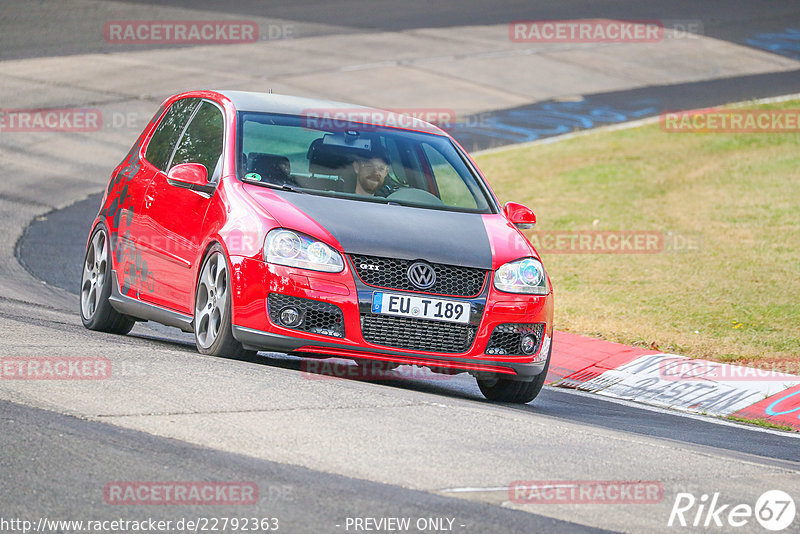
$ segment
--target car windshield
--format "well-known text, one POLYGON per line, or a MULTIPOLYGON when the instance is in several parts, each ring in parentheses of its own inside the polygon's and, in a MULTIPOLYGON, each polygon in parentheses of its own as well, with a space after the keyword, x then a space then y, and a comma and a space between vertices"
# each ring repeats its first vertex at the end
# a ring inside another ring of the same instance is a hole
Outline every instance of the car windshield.
POLYGON ((492 204, 485 188, 464 160, 451 140, 444 136, 355 123, 338 123, 330 127, 313 118, 241 111, 238 123, 238 176, 246 182, 264 184, 307 193, 376 202, 394 203, 427 208, 484 213, 492 213, 492 204))

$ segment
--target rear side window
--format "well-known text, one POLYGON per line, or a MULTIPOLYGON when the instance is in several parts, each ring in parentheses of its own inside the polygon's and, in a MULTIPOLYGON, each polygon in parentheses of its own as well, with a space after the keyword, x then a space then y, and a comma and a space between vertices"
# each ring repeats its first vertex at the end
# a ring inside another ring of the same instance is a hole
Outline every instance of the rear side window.
POLYGON ((149 143, 144 157, 154 166, 165 172, 171 156, 185 125, 200 100, 196 98, 185 98, 173 103, 156 129, 149 143))
POLYGON ((208 102, 203 102, 191 121, 179 143, 171 162, 170 167, 184 163, 200 163, 206 167, 209 179, 215 176, 215 171, 220 161, 223 146, 224 130, 223 115, 219 108, 208 102))

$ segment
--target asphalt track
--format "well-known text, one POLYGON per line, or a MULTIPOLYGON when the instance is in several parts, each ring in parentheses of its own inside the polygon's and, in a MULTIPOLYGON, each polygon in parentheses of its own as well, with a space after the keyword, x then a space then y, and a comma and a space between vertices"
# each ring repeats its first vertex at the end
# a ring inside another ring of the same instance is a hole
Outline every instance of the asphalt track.
MULTIPOLYGON (((711 424, 701 419, 682 417, 673 413, 651 411, 638 407, 610 402, 549 387, 536 402, 517 409, 559 419, 577 421, 590 425, 663 438, 696 445, 726 449, 732 453, 760 456, 774 460, 786 460, 775 465, 788 465, 800 460, 799 441, 776 433, 748 432, 746 440, 736 439, 743 427, 736 425, 711 424)), ((94 195, 67 208, 53 212, 33 222, 20 240, 18 252, 20 261, 34 276, 77 295, 85 242, 84 234, 90 226, 102 195, 94 195)), ((472 379, 464 375, 455 380, 448 380, 445 387, 433 380, 383 382, 383 385, 480 400, 481 396, 472 379)), ((158 339, 189 347, 193 344, 193 337, 174 328, 148 325, 156 329, 158 339)), ((250 361, 266 366, 277 366, 301 371, 301 360, 260 353, 259 357, 250 361)))
POLYGON ((6 59, 108 51, 108 45, 91 37, 92 31, 109 19, 145 19, 156 11, 188 9, 217 13, 226 18, 248 17, 253 16, 304 23, 309 26, 299 36, 366 31, 397 31, 413 29, 503 24, 516 20, 552 20, 606 18, 629 20, 701 21, 704 34, 715 38, 742 43, 755 34, 784 31, 798 18, 798 4, 791 1, 710 0, 703 2, 680 0, 668 2, 643 2, 635 0, 564 0, 556 2, 544 0, 499 0, 491 2, 452 0, 407 0, 400 2, 393 0, 343 0, 332 2, 321 0, 304 0, 289 2, 278 0, 241 0, 234 2, 220 2, 216 0, 130 0, 123 2, 93 3, 66 9, 58 2, 18 3, 6 6, 2 14, 15 25, 0 37, 0 59, 6 59), (50 24, 47 32, 40 32, 43 20, 59 20, 60 24, 50 24))
MULTIPOLYGON (((655 410, 549 388, 530 406, 504 406, 484 402, 472 379, 365 381, 309 379, 298 359, 263 353, 249 362, 196 356, 189 337, 171 329, 139 324, 128 338, 87 333, 77 319, 75 294, 88 227, 99 205, 99 195, 51 212, 25 195, 3 192, 2 202, 14 203, 16 216, 38 215, 16 244, 15 253, 27 272, 48 283, 37 289, 22 281, 16 291, 2 295, 0 354, 105 355, 123 372, 106 386, 26 384, 15 388, 1 382, 0 421, 0 516, 22 518, 96 519, 227 515, 243 511, 221 507, 119 507, 103 503, 102 484, 115 480, 245 480, 257 482, 261 496, 258 505, 243 512, 249 516, 278 516, 285 532, 341 532, 346 517, 451 517, 462 532, 589 532, 596 527, 636 532, 663 532, 676 492, 721 493, 728 502, 750 502, 768 489, 783 489, 799 499, 800 446, 796 436, 655 410), (501 487, 517 480, 660 480, 666 490, 661 505, 513 505, 501 487)), ((502 23, 516 19, 615 17, 623 18, 704 19, 706 34, 741 43, 758 32, 780 31, 800 19, 796 3, 722 2, 678 2, 645 9, 639 2, 557 3, 508 2, 442 4, 382 2, 369 3, 298 2, 288 5, 248 2, 231 3, 224 8, 245 15, 267 11, 271 17, 312 23, 312 34, 502 23)), ((799 92, 798 72, 743 77, 735 83, 715 81, 614 92, 595 97, 598 103, 636 112, 649 106, 697 107, 747 98, 799 92)), ((3 59, 100 51, 102 46, 66 25, 33 41, 22 26, 14 43, 3 43, 3 59)), ((147 2, 101 5, 86 11, 87 20, 105 21, 109 10, 127 11, 147 2)), ((167 2, 177 8, 216 9, 211 2, 167 2)), ((504 143, 496 133, 475 139, 474 148, 504 143)), ((6 279, 23 280, 27 273, 10 270, 6 279)), ((753 521, 741 531, 761 531, 753 521)), ((544 127, 526 123, 540 137, 544 127)), ((54 191, 70 182, 54 182, 54 191)))
POLYGON ((533 104, 471 115, 447 129, 464 147, 471 151, 495 148, 509 144, 529 142, 574 131, 615 124, 657 116, 665 112, 687 109, 707 108, 730 102, 738 102, 796 93, 800 85, 800 70, 787 72, 749 75, 724 79, 655 86, 619 91, 591 94, 576 102, 552 100, 537 102, 533 104))
MULTIPOLYGON (((604 532, 597 529, 513 510, 348 478, 193 446, 109 425, 1 402, 0 429, 4 436, 2 469, 6 473, 15 473, 14 478, 4 477, 0 485, 3 495, 3 517, 66 519, 76 518, 75 510, 80 510, 80 517, 97 517, 109 513, 96 484, 97 476, 107 480, 150 480, 156 472, 166 480, 244 480, 258 483, 261 500, 257 509, 247 510, 247 517, 277 517, 284 528, 294 532, 332 531, 356 510, 368 510, 373 517, 454 517, 473 532, 495 532, 500 524, 505 532, 521 532, 531 529, 540 532, 604 532), (44 454, 30 446, 44 438, 57 436, 57 441, 44 454), (92 454, 76 454, 78 450, 92 454), (87 505, 86 496, 93 498, 87 505)), ((133 520, 148 518, 176 521, 182 517, 194 518, 210 516, 209 510, 200 506, 184 506, 179 514, 165 507, 154 509, 141 506, 123 508, 113 518, 133 520)), ((212 510, 215 517, 241 517, 242 511, 232 506, 221 506, 212 510)))

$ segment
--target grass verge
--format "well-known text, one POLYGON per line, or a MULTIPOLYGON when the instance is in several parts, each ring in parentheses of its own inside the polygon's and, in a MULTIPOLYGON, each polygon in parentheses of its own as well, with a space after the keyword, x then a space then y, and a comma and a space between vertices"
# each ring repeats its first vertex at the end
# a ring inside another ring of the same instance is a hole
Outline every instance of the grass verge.
MULTIPOLYGON (((656 231, 664 237, 667 250, 652 254, 565 254, 540 251, 554 285, 557 329, 694 357, 771 367, 800 375, 800 133, 721 134, 717 133, 668 133, 655 124, 627 130, 596 132, 553 143, 519 147, 478 156, 478 162, 502 201, 519 200, 534 209, 539 222, 532 238, 548 232, 619 231, 656 231), (678 237, 694 244, 681 247, 678 237)), ((793 101, 759 108, 800 109, 800 101, 793 101)))
POLYGON ((788 425, 777 424, 764 418, 751 419, 735 416, 729 416, 725 419, 736 422, 744 423, 771 429, 793 432, 800 432, 800 430, 788 425))

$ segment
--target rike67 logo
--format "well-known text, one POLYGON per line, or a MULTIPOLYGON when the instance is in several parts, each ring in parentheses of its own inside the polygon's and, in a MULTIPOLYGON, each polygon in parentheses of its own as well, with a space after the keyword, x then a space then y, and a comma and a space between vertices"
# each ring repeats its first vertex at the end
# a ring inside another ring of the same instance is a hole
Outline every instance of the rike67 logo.
POLYGON ((747 531, 752 531, 754 518, 767 531, 782 531, 793 525, 796 513, 796 504, 789 494, 780 490, 768 490, 756 500, 755 505, 726 503, 720 497, 720 493, 704 494, 698 498, 690 493, 682 492, 677 494, 669 518, 667 526, 721 529, 727 532, 733 529, 748 526, 747 531))

